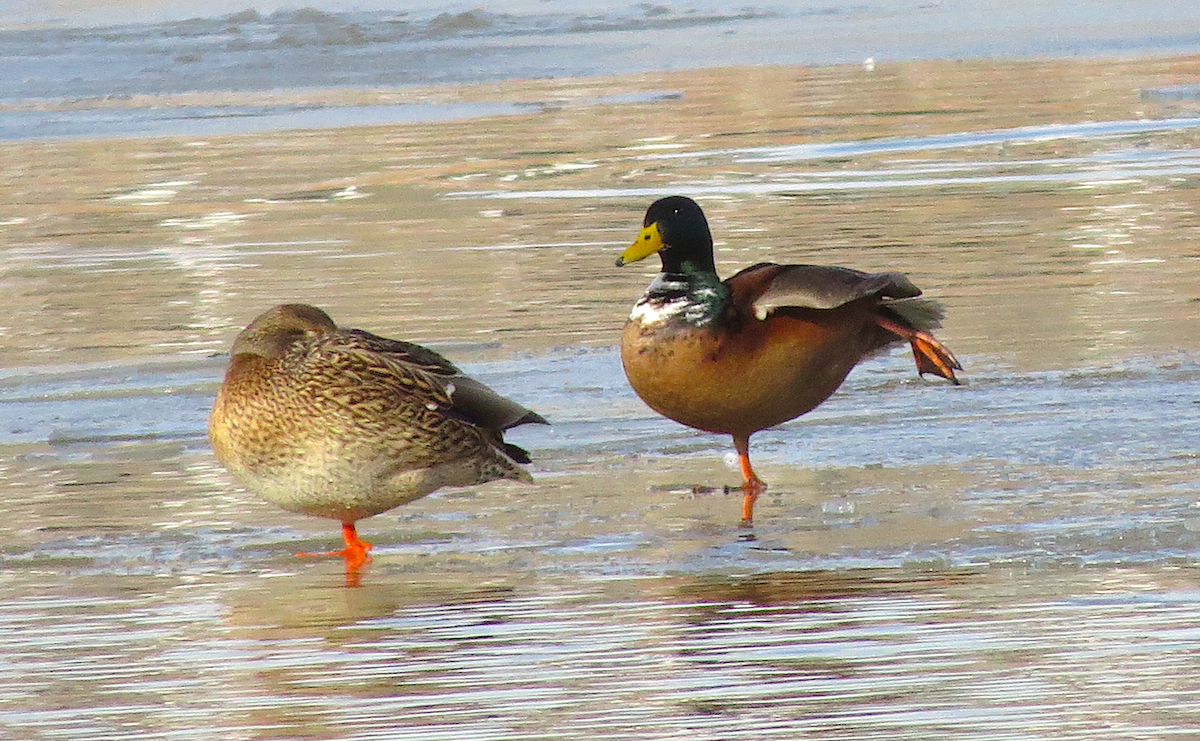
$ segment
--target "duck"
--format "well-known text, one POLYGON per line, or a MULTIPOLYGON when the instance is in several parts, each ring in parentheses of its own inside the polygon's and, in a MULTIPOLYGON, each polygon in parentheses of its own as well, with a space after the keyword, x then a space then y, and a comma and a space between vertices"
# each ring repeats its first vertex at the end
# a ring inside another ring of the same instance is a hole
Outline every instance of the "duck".
POLYGON ((960 385, 955 371, 963 368, 955 356, 930 333, 940 326, 944 313, 939 303, 926 297, 905 275, 897 272, 869 273, 845 267, 759 262, 722 281, 715 268, 712 232, 700 205, 686 196, 670 196, 654 201, 647 210, 637 239, 616 260, 619 267, 659 254, 662 268, 632 310, 621 334, 620 355, 626 377, 636 394, 655 412, 691 428, 731 436, 742 474, 742 526, 752 526, 754 502, 768 486, 754 472, 750 458, 750 437, 757 432, 786 422, 811 411, 832 395, 858 363, 905 341, 911 346, 919 376, 930 373, 960 385))
POLYGON ((521 424, 549 424, 543 417, 467 376, 442 355, 421 345, 382 337, 363 330, 339 328, 325 311, 307 304, 281 304, 261 314, 236 336, 230 351, 230 361, 209 416, 208 433, 216 458, 241 486, 285 510, 340 521, 345 548, 319 555, 343 555, 349 572, 368 562, 371 545, 357 535, 356 522, 412 502, 444 486, 471 486, 502 479, 532 483, 527 451, 504 440, 504 431, 521 424))

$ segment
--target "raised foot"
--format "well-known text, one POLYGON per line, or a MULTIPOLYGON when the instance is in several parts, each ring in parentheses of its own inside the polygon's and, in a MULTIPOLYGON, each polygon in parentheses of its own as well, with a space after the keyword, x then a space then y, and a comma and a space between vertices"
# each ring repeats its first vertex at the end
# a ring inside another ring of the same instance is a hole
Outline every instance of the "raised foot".
POLYGON ((910 343, 919 375, 930 373, 944 378, 957 385, 961 385, 961 381, 955 375, 954 370, 962 370, 962 366, 950 350, 943 345, 928 332, 910 327, 883 316, 876 316, 875 321, 879 326, 910 343))
POLYGON ((919 374, 930 373, 949 380, 956 385, 960 385, 961 381, 956 377, 954 371, 962 368, 959 362, 947 348, 926 332, 917 332, 910 341, 919 374))

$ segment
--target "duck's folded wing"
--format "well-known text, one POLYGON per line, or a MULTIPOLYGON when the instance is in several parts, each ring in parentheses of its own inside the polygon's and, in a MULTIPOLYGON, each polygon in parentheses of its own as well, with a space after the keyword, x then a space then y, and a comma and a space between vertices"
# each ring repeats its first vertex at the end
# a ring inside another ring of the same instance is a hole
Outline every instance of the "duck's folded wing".
POLYGON ((448 415, 485 429, 500 431, 525 423, 549 424, 540 415, 501 395, 479 381, 464 375, 449 361, 434 351, 416 344, 385 338, 358 330, 343 333, 343 346, 362 357, 364 363, 384 369, 397 388, 423 397, 425 403, 434 405, 448 415))
POLYGON ((337 383, 327 383, 328 395, 349 407, 370 410, 380 416, 387 410, 415 404, 434 410, 448 411, 452 406, 450 379, 458 370, 435 353, 419 346, 383 338, 357 330, 342 330, 320 340, 310 348, 309 357, 321 373, 336 375, 337 383))
POLYGON ((417 344, 383 337, 361 330, 351 329, 340 332, 346 344, 377 354, 393 362, 416 366, 426 372, 446 376, 458 375, 460 371, 453 363, 433 350, 417 344))
POLYGON ((867 273, 843 267, 807 265, 780 265, 765 263, 746 269, 729 279, 731 285, 744 284, 747 291, 746 297, 758 318, 763 319, 774 310, 787 307, 828 310, 868 296, 876 296, 882 299, 906 299, 918 296, 922 293, 907 277, 899 273, 867 273))
POLYGON ((504 430, 519 425, 528 423, 549 424, 543 417, 512 400, 499 394, 484 384, 472 378, 463 375, 459 375, 450 380, 453 387, 451 394, 453 410, 481 427, 496 430, 504 430))

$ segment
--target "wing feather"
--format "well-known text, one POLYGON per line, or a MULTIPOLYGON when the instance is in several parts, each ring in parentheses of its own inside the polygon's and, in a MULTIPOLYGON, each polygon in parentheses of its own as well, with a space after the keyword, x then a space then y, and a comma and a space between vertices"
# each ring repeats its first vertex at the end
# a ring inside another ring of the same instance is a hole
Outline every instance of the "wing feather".
POLYGON ((498 432, 525 423, 548 423, 540 415, 501 395, 482 383, 465 375, 447 359, 434 351, 416 344, 385 338, 360 330, 348 330, 339 332, 326 340, 326 351, 332 350, 343 356, 344 370, 359 378, 371 393, 391 395, 400 392, 431 409, 436 409, 448 416, 484 429, 498 432))
POLYGON ((761 320, 774 310, 787 307, 829 310, 868 296, 877 296, 883 299, 906 299, 918 296, 922 293, 904 274, 894 272, 880 273, 868 273, 843 267, 807 265, 777 265, 761 264, 746 269, 729 280, 733 283, 740 275, 770 267, 776 269, 759 294, 751 303, 756 317, 761 320))

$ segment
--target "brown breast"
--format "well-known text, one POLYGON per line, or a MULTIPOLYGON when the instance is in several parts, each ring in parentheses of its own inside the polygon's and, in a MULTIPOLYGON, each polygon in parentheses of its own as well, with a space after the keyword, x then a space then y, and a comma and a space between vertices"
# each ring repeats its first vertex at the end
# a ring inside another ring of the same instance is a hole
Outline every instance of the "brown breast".
POLYGON ((730 314, 716 329, 696 328, 671 321, 648 325, 632 320, 626 325, 622 340, 622 361, 631 386, 647 404, 660 413, 685 425, 712 432, 745 435, 790 420, 815 408, 838 388, 850 370, 878 345, 878 330, 873 320, 874 302, 863 300, 831 310, 791 309, 776 311, 760 322, 746 312, 730 314))

